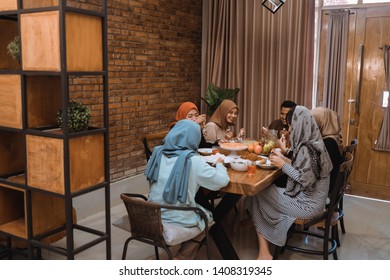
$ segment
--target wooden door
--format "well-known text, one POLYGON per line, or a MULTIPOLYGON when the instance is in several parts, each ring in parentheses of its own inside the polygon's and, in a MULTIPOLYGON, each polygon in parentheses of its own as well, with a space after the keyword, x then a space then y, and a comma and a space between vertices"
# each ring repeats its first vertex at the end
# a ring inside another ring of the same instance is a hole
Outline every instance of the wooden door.
MULTIPOLYGON (((354 9, 350 11, 347 64, 343 112, 343 132, 344 144, 349 143, 352 139, 357 138, 359 142, 356 152, 354 165, 350 180, 350 186, 349 193, 374 198, 390 200, 390 153, 376 151, 372 148, 378 136, 385 109, 381 107, 383 91, 385 87, 383 57, 383 44, 390 45, 390 4, 386 6, 354 9), (362 51, 360 60, 360 51, 362 51)), ((327 20, 326 12, 324 12, 322 21, 320 55, 319 80, 319 86, 323 80, 323 68, 325 52, 324 48, 327 29, 327 20)), ((321 86, 317 92, 321 95, 321 86)))

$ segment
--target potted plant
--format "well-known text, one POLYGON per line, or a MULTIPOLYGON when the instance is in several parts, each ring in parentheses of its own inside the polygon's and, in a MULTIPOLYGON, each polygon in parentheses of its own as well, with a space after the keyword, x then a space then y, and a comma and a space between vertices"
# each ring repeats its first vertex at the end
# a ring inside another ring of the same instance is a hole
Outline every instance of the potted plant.
POLYGON ((231 89, 227 89, 221 88, 217 86, 212 83, 209 83, 205 98, 201 97, 202 100, 206 102, 208 108, 207 109, 207 116, 211 116, 221 103, 224 99, 229 99, 235 101, 236 94, 241 90, 239 88, 231 89))
POLYGON ((7 46, 7 53, 12 57, 15 59, 19 60, 20 58, 20 43, 19 36, 16 36, 7 46))
MULTIPOLYGON (((33 187, 61 194, 65 194, 65 186, 64 179, 65 175, 64 166, 65 159, 64 152, 65 143, 63 138, 50 135, 39 135, 29 134, 26 136, 27 156, 27 180, 29 185, 33 187)), ((95 132, 97 133, 74 135, 69 138, 69 159, 70 187, 71 191, 78 191, 103 182, 104 178, 104 136, 103 132, 95 132)), ((91 113, 87 106, 77 102, 69 102, 68 107, 68 129, 70 133, 89 129, 89 122, 91 117, 91 113)), ((57 123, 60 128, 44 130, 50 134, 63 135, 63 120, 64 114, 62 110, 57 111, 57 123)))
MULTIPOLYGON (((77 132, 81 131, 86 130, 88 129, 91 116, 91 113, 88 107, 78 102, 73 101, 68 103, 68 126, 69 132, 77 132)), ((63 116, 62 109, 60 109, 57 113, 57 119, 56 117, 57 125, 62 128, 63 126, 63 116)))

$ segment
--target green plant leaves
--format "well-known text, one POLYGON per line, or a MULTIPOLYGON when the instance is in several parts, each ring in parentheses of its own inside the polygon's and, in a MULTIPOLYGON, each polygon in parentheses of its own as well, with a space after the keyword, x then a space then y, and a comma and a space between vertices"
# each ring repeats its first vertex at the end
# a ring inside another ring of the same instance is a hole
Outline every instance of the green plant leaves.
MULTIPOLYGON (((78 102, 69 102, 68 107, 68 128, 70 133, 75 132, 82 131, 88 129, 91 116, 91 113, 88 107, 78 102)), ((63 118, 62 109, 60 109, 57 113, 57 119, 56 117, 57 125, 62 128, 63 122, 63 118)))
POLYGON ((16 36, 7 46, 7 53, 15 59, 19 59, 20 57, 20 45, 19 36, 16 36))
POLYGON ((231 89, 226 89, 220 88, 215 85, 211 83, 208 86, 207 92, 206 93, 205 98, 200 98, 208 104, 207 115, 211 116, 215 111, 224 99, 229 99, 235 101, 236 94, 241 90, 239 88, 231 89))

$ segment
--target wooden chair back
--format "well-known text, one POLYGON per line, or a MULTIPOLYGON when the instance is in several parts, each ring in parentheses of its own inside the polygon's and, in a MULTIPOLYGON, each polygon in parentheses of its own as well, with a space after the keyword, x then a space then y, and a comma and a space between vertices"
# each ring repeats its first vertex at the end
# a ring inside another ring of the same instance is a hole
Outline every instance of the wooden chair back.
POLYGON ((170 130, 165 130, 163 131, 158 132, 154 133, 150 133, 145 135, 141 138, 141 140, 144 146, 146 160, 148 161, 150 158, 152 154, 154 146, 162 144, 163 140, 169 131, 170 130))

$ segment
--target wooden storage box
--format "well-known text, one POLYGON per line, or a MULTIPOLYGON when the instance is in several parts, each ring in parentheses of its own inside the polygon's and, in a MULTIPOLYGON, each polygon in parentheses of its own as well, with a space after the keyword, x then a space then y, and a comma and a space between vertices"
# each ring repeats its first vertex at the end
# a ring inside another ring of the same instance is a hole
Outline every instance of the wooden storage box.
MULTIPOLYGON (((63 139, 32 135, 26 135, 27 163, 27 184, 33 187, 61 194, 65 194, 64 175, 64 141, 63 139)), ((71 138, 69 142, 70 174, 70 184, 71 192, 77 191, 104 182, 104 138, 102 133, 87 135, 71 138)), ((57 129, 51 132, 61 134, 63 130, 57 129)))
POLYGON ((25 159, 24 153, 25 149, 24 144, 23 134, 21 133, 5 131, 0 131, 0 177, 7 177, 11 174, 15 174, 17 173, 24 172, 25 168, 24 157, 25 159))
MULTIPOLYGON (((27 238, 28 234, 27 230, 26 207, 26 197, 25 190, 0 184, 0 230, 22 238, 27 238)), ((41 234, 65 224, 65 212, 64 199, 36 192, 31 192, 33 231, 33 235, 41 234)), ((15 177, 9 178, 9 180, 24 184, 25 180, 24 174, 15 177)))
MULTIPOLYGON (((22 3, 23 3, 23 7, 24 9, 37 8, 45 7, 58 6, 59 4, 59 0, 23 0, 22 3)), ((16 10, 18 9, 17 4, 17 0, 1 0, 0 3, 0 11, 7 11, 16 10)))
POLYGON ((12 75, 6 74, 4 75, 0 75, 0 102, 1 106, 0 115, 0 126, 22 129, 22 107, 21 84, 21 75, 12 75))
POLYGON ((0 69, 11 70, 16 70, 20 69, 20 67, 19 60, 15 59, 8 54, 7 51, 7 47, 10 42, 18 35, 18 25, 16 20, 14 21, 12 20, 0 19, 0 35, 1 33, 0 40, 0 69))
MULTIPOLYGON (((60 46, 60 15, 59 11, 49 11, 47 12, 42 12, 23 14, 20 15, 21 25, 21 34, 22 54, 23 70, 40 71, 61 71, 60 46)), ((102 71, 103 66, 102 59, 102 21, 100 17, 87 15, 71 12, 67 12, 65 16, 67 71, 102 71)))
POLYGON ((0 3, 0 11, 4 11, 17 10, 17 0, 1 0, 0 3))
POLYGON ((27 76, 26 79, 27 105, 28 127, 31 128, 47 125, 51 125, 56 124, 56 118, 58 110, 61 108, 61 78, 58 76, 27 76))
POLYGON ((23 0, 23 9, 38 8, 46 7, 57 6, 59 5, 59 0, 23 0))

